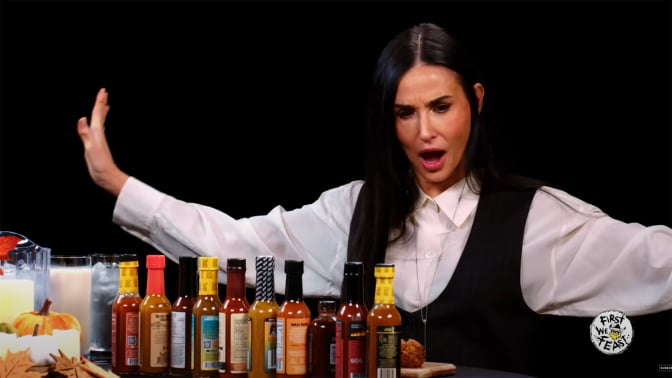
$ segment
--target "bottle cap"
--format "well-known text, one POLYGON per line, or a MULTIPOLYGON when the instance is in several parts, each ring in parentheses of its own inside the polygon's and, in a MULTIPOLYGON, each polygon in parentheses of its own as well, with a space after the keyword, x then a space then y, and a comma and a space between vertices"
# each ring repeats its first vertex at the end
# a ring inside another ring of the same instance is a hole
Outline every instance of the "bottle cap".
POLYGON ((218 257, 199 257, 198 266, 200 271, 207 270, 218 270, 218 257))
POLYGON ((164 269, 165 267, 165 257, 164 255, 156 254, 146 255, 146 265, 147 269, 164 269))
POLYGON ((228 258, 227 261, 227 270, 245 270, 246 268, 246 261, 245 259, 237 258, 228 258))
POLYGON ((374 276, 377 278, 394 278, 394 264, 383 263, 379 263, 375 265, 374 272, 374 276))
POLYGON ((363 263, 361 262, 356 262, 350 261, 345 263, 344 270, 344 275, 362 275, 363 273, 363 263))
POLYGON ((286 260, 285 263, 285 272, 286 274, 295 275, 299 275, 303 274, 303 261, 301 260, 286 260))
POLYGON ((336 301, 332 300, 319 300, 318 305, 318 312, 335 312, 336 310, 336 301))

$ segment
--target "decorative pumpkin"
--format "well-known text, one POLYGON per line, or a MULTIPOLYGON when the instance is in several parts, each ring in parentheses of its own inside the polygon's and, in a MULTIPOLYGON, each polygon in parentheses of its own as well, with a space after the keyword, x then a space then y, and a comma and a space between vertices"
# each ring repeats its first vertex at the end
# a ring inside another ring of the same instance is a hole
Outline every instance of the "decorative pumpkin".
POLYGON ((52 302, 48 297, 39 311, 26 312, 21 314, 14 320, 12 324, 16 329, 18 336, 34 335, 51 335, 54 329, 66 330, 71 329, 75 329, 80 332, 81 338, 81 327, 78 321, 73 315, 66 313, 50 312, 49 308, 52 302))

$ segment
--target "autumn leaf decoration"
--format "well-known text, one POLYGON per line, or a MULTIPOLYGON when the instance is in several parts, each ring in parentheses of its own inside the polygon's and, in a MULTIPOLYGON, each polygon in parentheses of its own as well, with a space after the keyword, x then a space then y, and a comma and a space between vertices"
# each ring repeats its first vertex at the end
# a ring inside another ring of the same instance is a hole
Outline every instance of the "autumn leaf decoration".
MULTIPOLYGON (((24 239, 18 236, 11 234, 0 235, 0 260, 8 260, 11 258, 7 255, 10 251, 14 250, 17 244, 24 239)), ((0 276, 5 274, 0 266, 0 276)))
POLYGON ((81 363, 76 357, 69 357, 66 355, 59 349, 60 357, 50 353, 50 355, 55 361, 54 372, 63 376, 70 378, 86 378, 90 377, 95 378, 120 378, 119 376, 110 371, 103 369, 84 357, 81 357, 81 363))
POLYGON ((30 370, 34 367, 34 363, 30 360, 30 353, 28 349, 20 351, 14 353, 8 349, 4 359, 0 357, 0 378, 36 378, 45 377, 49 372, 40 372, 30 370))

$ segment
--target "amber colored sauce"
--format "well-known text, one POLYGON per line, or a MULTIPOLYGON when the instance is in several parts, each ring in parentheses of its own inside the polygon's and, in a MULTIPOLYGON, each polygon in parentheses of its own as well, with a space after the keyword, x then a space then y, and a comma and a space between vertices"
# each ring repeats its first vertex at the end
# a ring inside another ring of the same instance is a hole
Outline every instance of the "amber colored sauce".
POLYGON ((255 262, 256 276, 255 299, 248 311, 250 322, 250 340, 248 364, 248 378, 272 378, 276 376, 277 321, 277 314, 279 307, 275 295, 274 276, 275 258, 271 256, 255 256, 255 262))
POLYGON ((310 310, 304 300, 302 279, 303 271, 303 260, 285 260, 285 299, 277 314, 277 329, 278 333, 277 346, 277 365, 276 374, 277 378, 298 377, 305 377, 307 372, 307 360, 308 356, 307 343, 307 333, 311 320, 310 310))
POLYGON ((140 305, 140 353, 139 358, 141 374, 150 375, 167 375, 169 371, 170 348, 170 317, 172 309, 172 305, 165 295, 164 275, 165 261, 165 255, 147 255, 146 265, 148 270, 146 294, 140 305))
POLYGON ((367 377, 373 377, 383 376, 388 377, 400 377, 401 345, 401 330, 402 320, 399 312, 394 304, 393 288, 394 264, 377 264, 375 268, 376 282, 376 289, 374 299, 374 304, 367 317, 368 334, 367 343, 368 354, 367 363, 367 377), (386 353, 379 353, 382 349, 386 353))
POLYGON ((218 377, 219 329, 219 313, 221 305, 221 301, 218 295, 218 257, 199 257, 199 294, 194 304, 192 315, 193 328, 192 357, 192 377, 218 377))
POLYGON ((250 351, 250 358, 248 374, 248 378, 271 378, 276 376, 276 361, 275 357, 277 337, 277 313, 279 309, 278 303, 274 300, 265 301, 257 300, 251 305, 248 312, 251 324, 250 338, 251 342, 250 351))
POLYGON ((137 374, 139 370, 139 356, 138 333, 140 305, 142 300, 138 291, 138 261, 123 261, 123 255, 120 264, 120 275, 119 292, 112 305, 112 359, 111 363, 113 372, 119 374, 137 374))

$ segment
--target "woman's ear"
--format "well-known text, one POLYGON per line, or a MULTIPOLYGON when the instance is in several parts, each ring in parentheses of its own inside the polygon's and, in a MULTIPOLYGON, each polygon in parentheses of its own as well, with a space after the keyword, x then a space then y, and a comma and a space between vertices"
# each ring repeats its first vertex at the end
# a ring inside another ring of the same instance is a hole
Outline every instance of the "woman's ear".
POLYGON ((478 109, 479 113, 481 112, 483 103, 484 94, 485 90, 483 85, 481 83, 477 83, 475 84, 474 85, 474 91, 477 98, 478 104, 478 109))

